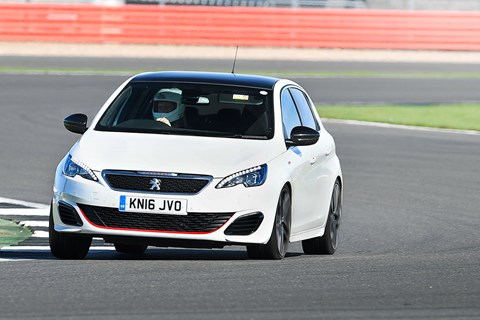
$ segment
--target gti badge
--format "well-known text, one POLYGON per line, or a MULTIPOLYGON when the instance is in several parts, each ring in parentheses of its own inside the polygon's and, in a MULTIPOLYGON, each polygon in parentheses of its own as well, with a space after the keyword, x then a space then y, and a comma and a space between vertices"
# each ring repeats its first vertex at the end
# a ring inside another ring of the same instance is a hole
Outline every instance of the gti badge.
POLYGON ((150 181, 149 183, 151 186, 150 190, 159 191, 160 191, 161 182, 162 181, 156 178, 155 178, 151 180, 150 181))

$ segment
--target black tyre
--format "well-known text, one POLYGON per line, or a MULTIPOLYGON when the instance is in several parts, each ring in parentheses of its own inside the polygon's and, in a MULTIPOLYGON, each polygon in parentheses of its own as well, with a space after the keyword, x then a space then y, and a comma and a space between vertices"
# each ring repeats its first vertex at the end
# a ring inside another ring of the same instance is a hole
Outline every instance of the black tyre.
POLYGON ((327 222, 325 228, 325 232, 323 236, 305 240, 302 243, 303 250, 305 254, 320 254, 331 255, 337 250, 339 239, 339 230, 342 212, 342 196, 341 187, 338 179, 335 183, 332 194, 327 222))
POLYGON ((270 239, 265 245, 251 245, 247 246, 247 252, 250 259, 269 259, 278 260, 284 258, 288 249, 288 247, 290 236, 291 214, 291 195, 288 187, 284 186, 282 190, 277 204, 275 220, 270 239))
POLYGON ((54 230, 54 223, 53 221, 52 206, 50 210, 49 225, 49 243, 52 254, 56 257, 62 259, 83 259, 87 255, 92 241, 92 237, 81 236, 70 234, 64 233, 60 233, 54 230))
POLYGON ((115 243, 114 245, 117 252, 127 254, 142 254, 146 251, 147 247, 147 245, 135 245, 127 244, 115 243))

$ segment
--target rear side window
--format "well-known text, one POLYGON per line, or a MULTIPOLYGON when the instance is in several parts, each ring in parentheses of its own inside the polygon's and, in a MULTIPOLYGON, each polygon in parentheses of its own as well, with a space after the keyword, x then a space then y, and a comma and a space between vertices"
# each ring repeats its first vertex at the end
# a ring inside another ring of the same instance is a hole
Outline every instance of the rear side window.
POLYGON ((309 101, 303 92, 298 89, 294 88, 289 88, 290 91, 293 97, 299 113, 303 126, 309 127, 315 130, 319 130, 318 124, 313 115, 309 101))
POLYGON ((292 97, 288 89, 284 89, 281 95, 281 99, 282 121, 283 125, 284 135, 286 139, 290 139, 290 135, 293 128, 302 125, 299 116, 298 112, 292 97))

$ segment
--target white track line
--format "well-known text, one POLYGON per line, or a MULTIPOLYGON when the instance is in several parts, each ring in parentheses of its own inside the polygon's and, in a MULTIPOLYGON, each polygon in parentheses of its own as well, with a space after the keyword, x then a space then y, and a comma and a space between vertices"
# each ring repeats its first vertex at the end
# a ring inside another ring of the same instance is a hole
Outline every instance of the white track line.
POLYGON ((0 253, 2 251, 30 251, 34 252, 39 251, 50 251, 50 247, 49 246, 41 245, 37 246, 11 246, 3 247, 0 249, 0 253))
MULTIPOLYGON (((0 250, 3 251, 15 252, 16 251, 29 251, 34 252, 38 251, 41 252, 46 251, 50 251, 50 247, 48 246, 13 246, 9 247, 2 247, 0 250)), ((89 250, 100 251, 105 250, 110 250, 108 251, 115 250, 116 249, 112 246, 104 246, 106 247, 100 246, 91 246, 89 250)))
MULTIPOLYGON (((19 251, 24 252, 50 252, 50 247, 48 246, 9 246, 7 247, 3 247, 0 249, 0 253, 2 251, 15 252, 19 251)), ((111 251, 116 249, 112 246, 91 246, 89 250, 89 251, 93 250, 94 251, 105 251, 103 250, 111 251)))
POLYGON ((46 231, 35 231, 31 236, 31 238, 47 238, 49 237, 49 233, 46 231))
POLYGON ((49 207, 49 205, 42 204, 33 202, 29 202, 20 200, 13 199, 0 197, 0 202, 15 204, 40 209, 48 209, 49 207))
POLYGON ((371 122, 352 120, 344 120, 334 119, 322 118, 322 121, 326 123, 336 123, 352 125, 361 126, 379 127, 383 128, 400 129, 429 132, 446 133, 460 134, 469 135, 480 135, 480 131, 470 130, 461 130, 447 129, 427 127, 423 127, 402 125, 375 122, 371 122))
POLYGON ((47 221, 35 221, 29 220, 27 221, 20 221, 20 224, 22 224, 26 226, 33 227, 47 227, 49 226, 49 222, 47 221))
POLYGON ((33 259, 26 259, 20 258, 16 259, 6 258, 0 258, 0 262, 11 262, 16 261, 14 262, 23 261, 28 261, 33 259))
MULTIPOLYGON (((50 246, 13 246, 11 247, 4 247, 0 248, 0 256, 2 251, 6 251, 12 253, 50 253, 50 246)), ((88 250, 92 254, 99 253, 103 251, 114 251, 115 249, 113 246, 109 247, 93 246, 88 250)), ((17 262, 37 260, 34 258, 23 258, 20 257, 16 258, 0 258, 0 262, 17 262)))
POLYGON ((15 208, 1 208, 0 211, 0 216, 7 216, 11 215, 20 216, 48 216, 49 214, 49 210, 48 208, 44 209, 32 208, 33 209, 15 208))

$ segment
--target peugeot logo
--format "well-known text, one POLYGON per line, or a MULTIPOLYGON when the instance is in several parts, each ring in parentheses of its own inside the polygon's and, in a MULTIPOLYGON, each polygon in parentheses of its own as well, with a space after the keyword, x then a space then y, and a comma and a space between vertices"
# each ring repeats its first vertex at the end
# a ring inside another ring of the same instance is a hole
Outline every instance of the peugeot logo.
POLYGON ((155 178, 151 180, 150 181, 149 183, 151 186, 150 190, 159 191, 160 191, 161 187, 161 180, 156 178, 155 178))

